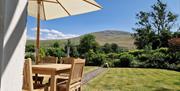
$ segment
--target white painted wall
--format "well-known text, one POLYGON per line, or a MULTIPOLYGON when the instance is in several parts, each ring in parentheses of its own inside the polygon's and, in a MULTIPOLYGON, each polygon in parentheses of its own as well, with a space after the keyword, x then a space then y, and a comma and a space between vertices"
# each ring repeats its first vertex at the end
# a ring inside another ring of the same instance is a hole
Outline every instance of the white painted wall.
POLYGON ((0 91, 21 91, 22 89, 22 73, 24 60, 24 56, 26 39, 26 30, 27 5, 27 0, 0 0, 0 71, 1 81, 0 86, 0 91))

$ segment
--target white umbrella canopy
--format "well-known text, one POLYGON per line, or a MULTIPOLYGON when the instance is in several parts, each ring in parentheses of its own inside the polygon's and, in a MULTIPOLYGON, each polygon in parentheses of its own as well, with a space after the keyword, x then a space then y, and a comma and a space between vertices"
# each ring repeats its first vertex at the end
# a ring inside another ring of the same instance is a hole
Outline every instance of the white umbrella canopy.
POLYGON ((93 0, 29 0, 28 3, 28 15, 37 18, 37 29, 36 50, 36 59, 35 61, 37 65, 40 60, 39 51, 40 45, 39 40, 40 42, 40 19, 43 20, 49 20, 59 18, 66 17, 68 16, 81 14, 90 12, 100 10, 102 7, 93 0))
MULTIPOLYGON (((40 19, 43 20, 47 20, 59 18, 63 17, 67 17, 68 16, 81 14, 89 12, 96 11, 101 9, 101 6, 98 4, 93 0, 40 0, 40 19)), ((28 15, 35 17, 37 17, 38 11, 38 0, 29 0, 28 9, 28 15)))

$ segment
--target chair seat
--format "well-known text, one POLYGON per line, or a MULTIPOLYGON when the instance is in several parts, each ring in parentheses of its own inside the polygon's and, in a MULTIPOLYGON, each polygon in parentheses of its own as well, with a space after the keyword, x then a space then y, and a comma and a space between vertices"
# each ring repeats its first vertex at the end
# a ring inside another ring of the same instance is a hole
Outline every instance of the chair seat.
MULTIPOLYGON (((57 91, 67 91, 67 83, 65 82, 66 83, 58 84, 57 85, 57 91)), ((71 85, 70 84, 70 88, 78 89, 81 85, 81 82, 77 82, 71 85)))
MULTIPOLYGON (((35 89, 32 91, 44 91, 44 89, 35 89)), ((28 90, 21 90, 24 91, 30 91, 28 90)))
POLYGON ((64 73, 59 75, 58 74, 57 79, 69 79, 69 74, 64 73))
POLYGON ((57 86, 57 91, 67 91, 66 88, 67 90, 66 83, 58 85, 57 86))

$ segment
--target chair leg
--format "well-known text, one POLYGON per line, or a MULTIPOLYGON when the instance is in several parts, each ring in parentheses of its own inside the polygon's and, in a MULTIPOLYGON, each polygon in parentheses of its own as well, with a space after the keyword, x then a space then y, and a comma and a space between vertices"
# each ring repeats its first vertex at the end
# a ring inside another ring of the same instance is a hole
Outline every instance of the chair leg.
POLYGON ((81 85, 78 89, 78 91, 83 91, 81 89, 81 85))

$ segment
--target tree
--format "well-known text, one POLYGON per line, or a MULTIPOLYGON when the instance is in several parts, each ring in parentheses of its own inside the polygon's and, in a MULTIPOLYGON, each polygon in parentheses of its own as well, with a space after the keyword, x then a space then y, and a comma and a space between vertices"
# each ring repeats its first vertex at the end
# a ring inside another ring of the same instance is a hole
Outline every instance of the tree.
POLYGON ((120 48, 116 43, 112 43, 111 46, 111 50, 112 48, 113 53, 117 53, 120 52, 120 48))
POLYGON ((70 40, 68 38, 67 43, 65 46, 65 49, 67 53, 67 57, 71 56, 70 55, 72 44, 70 40))
POLYGON ((55 42, 53 45, 54 48, 59 48, 60 46, 58 42, 55 42))
POLYGON ((112 51, 111 44, 107 43, 105 43, 102 48, 102 50, 106 53, 111 53, 112 51))
POLYGON ((180 38, 180 26, 175 33, 174 31, 173 37, 178 38, 180 38))
POLYGON ((69 49, 72 50, 70 52, 70 56, 73 57, 79 57, 79 53, 77 47, 78 46, 73 46, 69 49))
POLYGON ((90 34, 83 36, 80 40, 79 48, 78 49, 80 53, 81 57, 82 56, 87 52, 90 50, 93 50, 95 53, 98 49, 98 45, 99 46, 95 39, 95 36, 94 36, 90 34))
POLYGON ((139 27, 133 29, 136 33, 133 35, 135 39, 135 46, 136 44, 137 48, 142 49, 146 46, 152 46, 153 50, 154 49, 161 47, 168 47, 168 40, 172 37, 172 33, 171 30, 173 27, 176 21, 178 16, 174 14, 170 11, 167 10, 167 4, 163 3, 161 0, 157 0, 157 3, 155 4, 151 7, 153 11, 149 12, 140 11, 137 15, 138 22, 135 24, 139 27))

